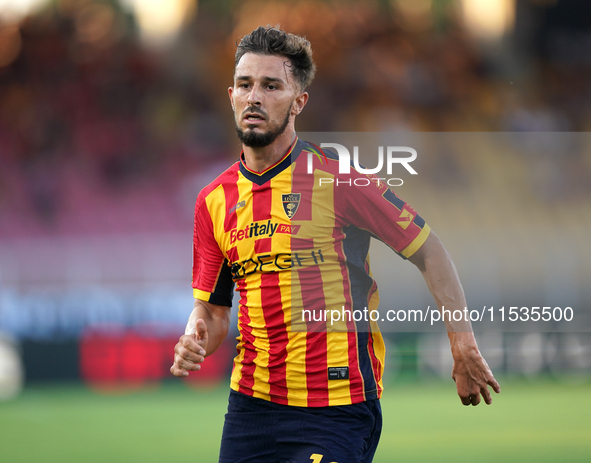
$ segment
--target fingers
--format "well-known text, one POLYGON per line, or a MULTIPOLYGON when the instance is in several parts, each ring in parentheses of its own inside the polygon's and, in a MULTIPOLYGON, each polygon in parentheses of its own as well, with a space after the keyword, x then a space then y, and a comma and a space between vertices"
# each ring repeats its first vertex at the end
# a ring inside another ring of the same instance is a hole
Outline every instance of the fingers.
POLYGON ((496 381, 493 376, 488 382, 488 383, 493 389, 497 394, 501 392, 501 388, 497 381, 496 381))
POLYGON ((183 377, 188 375, 190 371, 197 371, 201 369, 201 364, 205 358, 208 341, 207 325, 203 319, 197 319, 197 315, 194 310, 190 317, 185 331, 185 335, 181 336, 175 348, 174 362, 170 369, 171 373, 176 376, 183 377))
POLYGON ((456 383, 458 394, 463 405, 467 406, 471 405, 475 406, 481 403, 481 397, 488 406, 492 403, 492 398, 487 386, 490 386, 496 393, 500 393, 501 389, 486 362, 482 356, 479 354, 474 357, 468 359, 461 357, 454 360, 454 367, 452 371, 452 377, 456 383))
POLYGON ((473 406, 477 406, 481 401, 480 393, 474 393, 472 394, 468 394, 460 395, 460 399, 463 405, 467 406, 471 405, 473 406))
POLYGON ((485 386, 481 389, 482 398, 483 397, 486 404, 489 405, 492 403, 492 398, 488 389, 485 384, 485 386))
POLYGON ((176 376, 182 377, 188 375, 190 371, 197 371, 202 368, 200 364, 204 361, 206 352, 195 338, 195 336, 183 335, 175 347, 174 363, 170 369, 171 373, 176 376))
MULTIPOLYGON (((489 405, 492 403, 492 397, 488 389, 487 384, 481 386, 479 391, 474 390, 470 392, 466 391, 458 392, 458 394, 463 405, 468 406, 468 405, 477 406, 481 401, 481 395, 486 404, 489 405)), ((500 392, 500 387, 496 381, 493 379, 487 383, 498 393, 500 392)))
MULTIPOLYGON (((460 394, 460 399, 463 405, 467 406, 471 405, 473 406, 477 406, 481 401, 480 393, 473 393, 475 394, 461 395, 460 394)), ((485 400, 486 402, 486 398, 485 396, 485 400)), ((483 396, 484 398, 484 393, 483 396)))
POLYGON ((491 386, 495 393, 500 394, 501 390, 500 386, 491 373, 489 378, 486 380, 486 384, 482 385, 480 391, 484 399, 486 404, 489 405, 492 403, 492 397, 489 390, 487 386, 491 386))
POLYGON ((175 376, 180 377, 184 377, 188 376, 189 372, 179 367, 175 364, 173 364, 170 369, 170 372, 175 376))

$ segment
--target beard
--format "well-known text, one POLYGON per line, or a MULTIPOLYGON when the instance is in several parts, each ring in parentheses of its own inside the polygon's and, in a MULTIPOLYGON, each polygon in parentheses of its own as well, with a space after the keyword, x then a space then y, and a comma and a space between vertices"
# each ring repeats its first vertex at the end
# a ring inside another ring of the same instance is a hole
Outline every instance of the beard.
POLYGON ((260 148, 265 147, 273 143, 279 136, 283 134, 289 122, 291 108, 291 104, 282 123, 274 128, 270 128, 268 131, 261 133, 257 133, 252 130, 243 131, 236 122, 236 132, 239 139, 244 145, 253 148, 260 148))

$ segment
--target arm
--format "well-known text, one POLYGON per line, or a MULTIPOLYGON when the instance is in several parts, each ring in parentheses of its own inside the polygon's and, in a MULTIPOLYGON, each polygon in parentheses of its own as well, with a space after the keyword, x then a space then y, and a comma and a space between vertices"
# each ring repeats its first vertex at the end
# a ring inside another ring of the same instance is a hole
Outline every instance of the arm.
POLYGON ((189 318, 184 335, 179 340, 175 347, 174 362, 170 370, 173 375, 181 377, 189 375, 189 371, 196 371, 200 369, 205 357, 214 353, 226 337, 229 328, 231 307, 217 305, 197 299, 195 299, 195 306, 189 318))
MULTIPOLYGON (((454 321, 452 317, 445 317, 445 321, 450 341, 452 354, 454 361, 452 376, 456 384, 458 394, 464 405, 478 405, 482 396, 487 404, 491 404, 492 400, 487 384, 491 386, 496 393, 500 393, 500 388, 485 360, 480 353, 469 320, 454 321)), ((454 264, 450 256, 437 236, 432 231, 426 241, 409 259, 415 265, 419 268, 433 297, 440 310, 444 307, 452 312, 456 310, 463 311, 467 305, 462 287, 454 264)))

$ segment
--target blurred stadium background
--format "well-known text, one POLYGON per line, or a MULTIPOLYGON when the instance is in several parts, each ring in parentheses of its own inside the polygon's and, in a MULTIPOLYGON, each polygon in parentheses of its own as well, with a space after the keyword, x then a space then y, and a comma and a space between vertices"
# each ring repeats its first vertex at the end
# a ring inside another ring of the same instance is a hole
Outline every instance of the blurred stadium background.
MULTIPOLYGON (((231 337, 199 375, 181 382, 167 377, 174 346, 192 306, 190 283, 193 204, 199 190, 237 157, 238 149, 226 94, 231 78, 236 39, 262 24, 278 24, 311 40, 319 70, 307 109, 298 120, 298 131, 451 133, 448 143, 418 151, 417 176, 398 190, 442 237, 455 260, 471 306, 571 306, 578 311, 575 323, 552 325, 545 331, 485 331, 479 334, 480 345, 496 374, 509 385, 492 408, 466 414, 457 401, 449 375, 451 364, 445 333, 390 333, 384 407, 389 417, 378 461, 390 461, 390 452, 409 462, 408 443, 424 452, 415 460, 496 461, 588 461, 591 449, 582 436, 590 434, 591 339, 588 309, 591 304, 591 135, 591 4, 585 0, 371 0, 367 1, 165 0, 0 0, 0 458, 4 461, 68 461, 156 461, 173 454, 178 461, 214 461, 221 429, 233 343, 231 337), (473 453, 457 455, 466 439, 485 444, 473 453), (152 424, 145 428, 122 424, 113 437, 115 419, 152 424), (177 422, 185 412, 196 425, 189 430, 177 422), (199 430, 205 426, 207 450, 200 451, 199 430), (195 442, 183 450, 179 436, 195 442), (40 441, 34 447, 22 434, 40 441), (170 455, 161 447, 174 446, 170 455)), ((433 305, 419 274, 398 258, 395 262, 376 242, 372 255, 374 274, 381 285, 382 309, 433 305)))

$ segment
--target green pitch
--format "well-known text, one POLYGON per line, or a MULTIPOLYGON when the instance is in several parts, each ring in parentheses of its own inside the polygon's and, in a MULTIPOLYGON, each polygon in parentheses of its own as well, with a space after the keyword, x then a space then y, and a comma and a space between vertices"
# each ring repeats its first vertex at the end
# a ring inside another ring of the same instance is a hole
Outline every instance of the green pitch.
MULTIPOLYGON (((193 390, 175 382, 151 390, 106 395, 92 392, 80 386, 38 386, 27 389, 18 399, 8 402, 0 402, 0 460, 9 463, 30 462, 61 463, 78 462, 145 463, 171 461, 178 462, 216 462, 227 397, 227 388, 205 391, 193 390)), ((494 397, 493 406, 463 407, 456 397, 453 382, 435 383, 390 384, 382 403, 384 414, 384 429, 375 462, 537 462, 582 462, 591 459, 591 384, 567 385, 545 380, 519 382, 504 380, 502 394, 494 397)))

